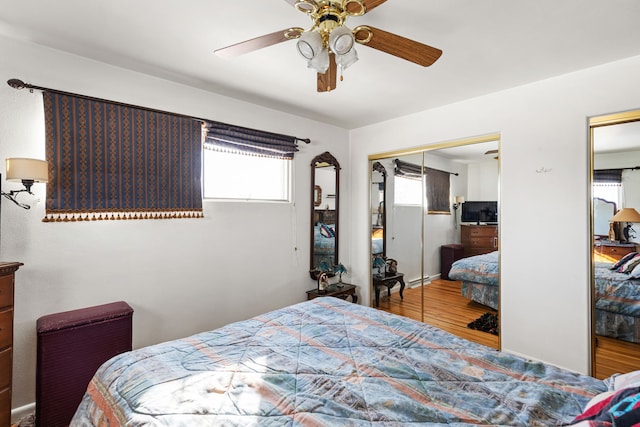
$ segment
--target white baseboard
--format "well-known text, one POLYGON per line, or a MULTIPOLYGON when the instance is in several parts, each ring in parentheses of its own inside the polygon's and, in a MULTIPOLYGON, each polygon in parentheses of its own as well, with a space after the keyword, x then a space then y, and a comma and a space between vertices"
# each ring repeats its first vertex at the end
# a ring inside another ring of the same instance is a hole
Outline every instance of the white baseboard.
POLYGON ((421 286, 424 280, 424 284, 430 284, 432 280, 440 278, 440 274, 436 274, 432 276, 425 276, 423 280, 419 278, 414 279, 409 281, 408 286, 410 288, 415 288, 421 286))
POLYGON ((12 424, 17 422, 21 419, 35 412, 36 406, 35 402, 21 407, 19 407, 11 410, 11 422, 12 424))

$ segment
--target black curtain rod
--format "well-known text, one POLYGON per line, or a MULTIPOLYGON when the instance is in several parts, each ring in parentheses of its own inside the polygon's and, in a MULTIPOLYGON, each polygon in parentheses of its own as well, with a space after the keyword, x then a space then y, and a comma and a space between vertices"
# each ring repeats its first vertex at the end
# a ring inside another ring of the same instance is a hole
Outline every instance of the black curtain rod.
POLYGON ((459 173, 452 172, 448 171, 445 171, 433 168, 427 167, 425 165, 425 169, 431 169, 436 171, 451 174, 449 175, 459 176, 459 173))
MULTIPOLYGON (((31 93, 35 90, 56 93, 62 95, 71 96, 98 102, 107 102, 116 105, 131 108, 135 108, 150 112, 164 114, 168 114, 183 118, 193 119, 205 123, 214 122, 213 120, 205 119, 192 116, 150 108, 104 99, 83 95, 58 90, 34 85, 26 83, 19 79, 9 79, 6 84, 15 89, 29 89, 31 93)), ((265 132, 276 136, 293 138, 297 141, 303 142, 307 144, 311 142, 309 138, 302 138, 270 132, 265 132)), ((220 124, 227 125, 224 122, 220 124)), ((232 127, 237 125, 228 125, 232 127)))
POLYGON ((445 173, 456 176, 459 176, 459 173, 441 170, 425 166, 424 167, 420 165, 415 164, 398 159, 395 159, 394 161, 397 167, 401 169, 403 168, 402 164, 407 165, 405 166, 413 169, 412 173, 419 173, 418 170, 423 170, 429 169, 440 172, 445 173))

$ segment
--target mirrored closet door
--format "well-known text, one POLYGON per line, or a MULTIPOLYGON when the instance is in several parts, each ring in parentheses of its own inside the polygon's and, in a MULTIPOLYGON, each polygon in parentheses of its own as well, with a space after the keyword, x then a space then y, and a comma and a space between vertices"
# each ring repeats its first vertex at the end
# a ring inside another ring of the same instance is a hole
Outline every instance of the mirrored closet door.
POLYGON ((592 156, 592 181, 591 228, 590 233, 593 245, 591 293, 592 297, 592 376, 603 379, 615 374, 640 369, 640 266, 640 256, 636 257, 640 249, 640 110, 628 112, 598 117, 590 119, 590 133, 592 156))
POLYGON ((499 134, 484 137, 450 142, 410 151, 370 157, 371 174, 372 277, 371 284, 372 306, 416 319, 495 348, 499 348, 498 314, 499 304, 498 210, 499 202, 499 134), (451 269, 465 260, 469 263, 483 263, 471 267, 464 265, 451 269), (384 225, 380 228, 379 213, 384 211, 384 225), (488 277, 481 277, 480 271, 489 271, 488 277), (476 273, 468 274, 471 268, 477 268, 476 273), (386 173, 382 181, 381 165, 386 173), (467 276, 456 276, 462 272, 467 272, 467 276), (472 322, 477 329, 467 327, 472 322))

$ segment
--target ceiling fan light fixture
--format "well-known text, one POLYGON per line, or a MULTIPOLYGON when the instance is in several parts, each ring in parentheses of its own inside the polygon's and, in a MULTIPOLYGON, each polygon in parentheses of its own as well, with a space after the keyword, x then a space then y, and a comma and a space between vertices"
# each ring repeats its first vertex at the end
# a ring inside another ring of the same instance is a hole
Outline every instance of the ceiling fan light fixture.
POLYGON ((352 51, 355 43, 355 39, 353 34, 351 30, 345 26, 341 26, 334 29, 331 33, 329 37, 329 46, 334 53, 338 55, 345 55, 352 51))
POLYGON ((304 58, 309 61, 313 60, 319 54, 323 48, 323 42, 321 34, 317 32, 313 31, 308 31, 303 33, 300 37, 297 42, 297 49, 300 55, 304 58))

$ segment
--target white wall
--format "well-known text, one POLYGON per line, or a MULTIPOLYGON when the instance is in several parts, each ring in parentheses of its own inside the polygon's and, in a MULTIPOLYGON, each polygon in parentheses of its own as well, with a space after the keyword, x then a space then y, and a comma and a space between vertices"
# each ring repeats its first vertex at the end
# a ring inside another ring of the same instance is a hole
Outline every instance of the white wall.
POLYGON ((361 268, 368 256, 367 198, 368 190, 368 155, 498 132, 501 136, 501 168, 500 185, 501 207, 500 231, 501 247, 501 341, 504 350, 525 355, 584 373, 589 372, 589 274, 590 252, 587 117, 626 110, 640 108, 640 86, 636 83, 640 71, 640 56, 578 72, 358 129, 351 131, 352 215, 353 258, 355 281, 367 283, 367 271, 361 268), (555 208, 543 210, 539 206, 551 206, 555 208), (538 173, 543 168, 549 172, 538 173))
POLYGON ((492 201, 499 200, 499 186, 495 184, 499 181, 499 162, 496 160, 487 161, 470 164, 468 168, 468 196, 466 200, 485 201, 492 201))
MULTIPOLYGON (((302 144, 295 160, 294 204, 278 203, 204 203, 205 218, 200 220, 103 221, 71 223, 43 223, 44 203, 35 204, 31 210, 22 210, 5 199, 2 203, 0 253, 1 260, 24 262, 16 276, 14 346, 13 409, 31 403, 35 400, 36 320, 42 315, 120 300, 127 301, 134 309, 134 348, 191 334, 304 300, 306 291, 316 286, 309 276, 310 161, 314 156, 329 150, 343 166, 341 180, 341 219, 348 229, 350 189, 348 170, 348 133, 344 130, 73 56, 27 44, 18 43, 0 38, 0 159, 11 156, 44 157, 44 128, 41 94, 11 89, 5 82, 11 78, 18 78, 32 84, 276 132, 311 138, 311 145, 302 144)), ((350 246, 347 234, 340 242, 341 260, 350 270, 350 246)), ((33 190, 44 201, 45 185, 36 185, 33 190)), ((2 181, 3 190, 20 188, 19 184, 2 181)), ((34 202, 32 196, 20 195, 24 202, 34 202)), ((5 173, 3 159, 0 173, 5 173)))

